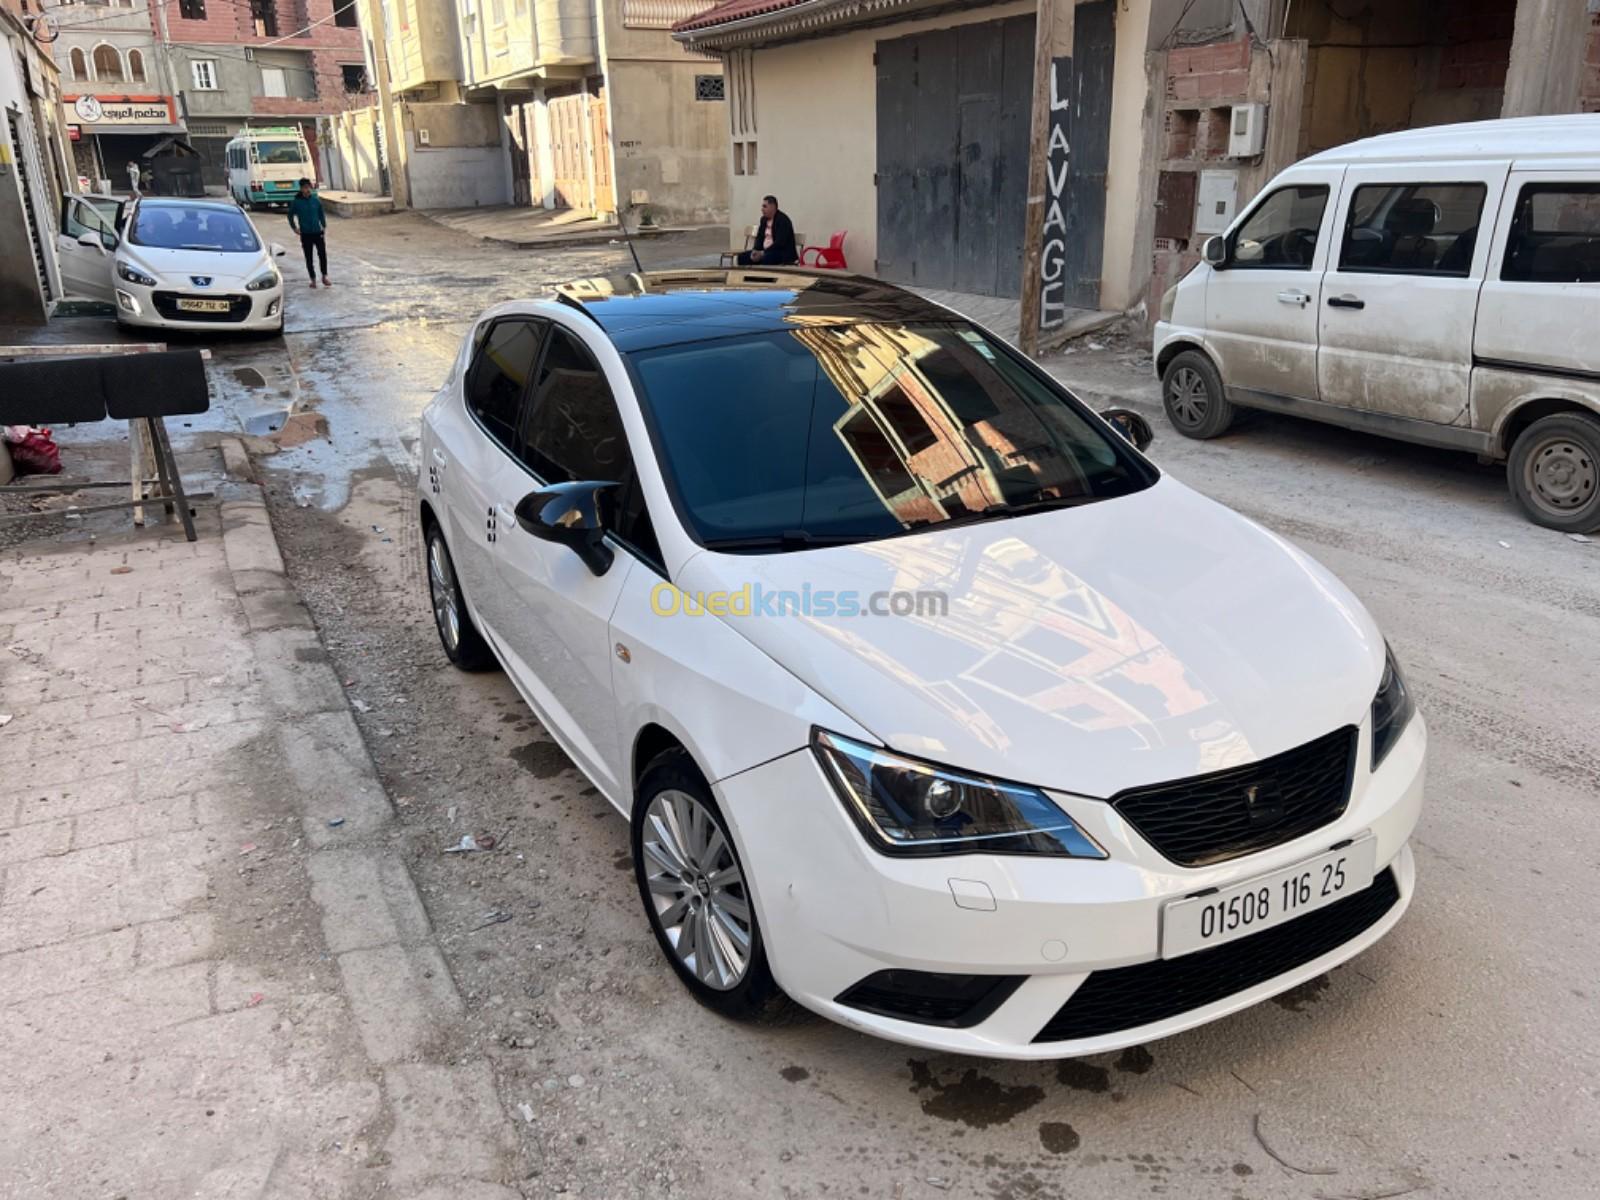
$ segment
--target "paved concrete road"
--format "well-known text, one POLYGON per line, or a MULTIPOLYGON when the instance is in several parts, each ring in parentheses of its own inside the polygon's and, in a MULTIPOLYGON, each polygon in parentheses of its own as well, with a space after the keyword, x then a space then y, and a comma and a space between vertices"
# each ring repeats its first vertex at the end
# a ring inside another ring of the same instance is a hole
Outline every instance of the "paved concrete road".
MULTIPOLYGON (((406 850, 468 1006, 464 1036, 493 1052, 502 1101, 528 1157, 527 1193, 932 1197, 1334 1197, 1592 1195, 1600 1143, 1600 951, 1593 928, 1600 752, 1600 550, 1524 524, 1507 499, 1501 474, 1466 458, 1269 418, 1216 443, 1185 442, 1158 420, 1157 463, 1313 552, 1360 593, 1391 637, 1432 729, 1431 798, 1417 836, 1419 894, 1405 922, 1373 952, 1292 994, 1207 1028, 1116 1056, 1046 1065, 1004 1064, 918 1053, 806 1018, 780 1028, 733 1027, 693 1005, 657 956, 627 872, 625 827, 567 762, 500 675, 464 677, 445 667, 423 599, 411 492, 416 415, 442 376, 466 320, 485 304, 563 277, 620 266, 606 248, 549 255, 491 249, 406 216, 335 224, 329 238, 336 289, 292 296, 287 342, 220 347, 213 370, 227 384, 218 420, 269 433, 288 402, 323 415, 329 432, 261 463, 291 573, 316 617, 404 823, 406 850), (441 854, 468 831, 500 839, 491 854, 441 854)), ((1143 379, 1123 363, 1079 354, 1056 365, 1114 391, 1143 379)), ((654 243, 653 261, 713 248, 654 243)))

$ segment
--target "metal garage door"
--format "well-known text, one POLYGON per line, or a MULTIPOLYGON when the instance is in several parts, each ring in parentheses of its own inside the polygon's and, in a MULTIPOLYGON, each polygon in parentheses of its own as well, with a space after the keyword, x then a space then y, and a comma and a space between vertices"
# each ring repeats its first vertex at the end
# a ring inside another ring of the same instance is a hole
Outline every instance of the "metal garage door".
POLYGON ((1035 17, 1028 15, 877 42, 877 272, 888 280, 935 288, 1014 298, 1020 293, 1034 48, 1035 17))

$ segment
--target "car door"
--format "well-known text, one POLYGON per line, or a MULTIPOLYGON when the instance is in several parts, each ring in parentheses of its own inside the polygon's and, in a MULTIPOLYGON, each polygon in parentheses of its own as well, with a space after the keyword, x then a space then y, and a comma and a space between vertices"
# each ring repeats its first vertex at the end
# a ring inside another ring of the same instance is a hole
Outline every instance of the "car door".
POLYGON ((514 315, 497 318, 484 327, 462 383, 462 403, 458 408, 448 407, 437 424, 439 439, 429 450, 431 461, 426 465, 438 475, 448 517, 449 540, 457 576, 485 636, 500 649, 511 610, 495 562, 503 537, 516 531, 514 520, 500 518, 496 500, 523 485, 526 474, 514 454, 519 415, 540 354, 547 324, 538 318, 514 315))
POLYGON ((1580 378, 1600 373, 1600 347, 1594 334, 1600 321, 1600 170, 1514 169, 1510 175, 1481 294, 1473 348, 1478 365, 1528 371, 1569 372, 1580 378))
POLYGON ((652 569, 639 560, 659 557, 638 497, 631 458, 616 399, 604 374, 576 331, 554 323, 523 415, 519 445, 524 467, 520 480, 504 476, 496 513, 503 532, 496 564, 515 617, 504 629, 513 675, 556 739, 611 798, 626 795, 627 757, 619 739, 611 677, 614 650, 608 624, 631 571, 652 569), (543 485, 577 480, 618 482, 611 525, 616 553, 609 570, 598 576, 569 548, 535 538, 515 525, 514 511, 521 498, 543 485))
POLYGON ((1279 177, 1227 236, 1227 257, 1206 279, 1206 334, 1226 389, 1304 400, 1317 399, 1317 302, 1331 234, 1333 201, 1338 191, 1344 167, 1298 167, 1279 177))
POLYGON ((1446 425, 1468 423, 1474 324, 1494 220, 1508 171, 1507 163, 1435 163, 1350 166, 1337 212, 1338 243, 1323 282, 1317 378, 1324 403, 1446 425))
POLYGON ((68 297, 109 301, 114 301, 113 269, 119 238, 114 226, 114 219, 108 219, 84 197, 68 196, 64 198, 57 253, 64 289, 68 297), (95 244, 85 245, 78 239, 89 237, 95 244))

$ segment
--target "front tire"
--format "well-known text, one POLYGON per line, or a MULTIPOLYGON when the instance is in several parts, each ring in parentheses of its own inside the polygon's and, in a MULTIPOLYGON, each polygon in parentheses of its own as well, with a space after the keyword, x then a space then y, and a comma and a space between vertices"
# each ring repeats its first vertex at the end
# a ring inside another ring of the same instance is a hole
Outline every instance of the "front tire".
POLYGON ((426 554, 430 598, 441 643, 451 663, 463 671, 475 672, 487 670, 495 664, 493 653, 471 621, 442 529, 436 522, 429 522, 426 531, 426 554))
POLYGON ((1210 359, 1201 351, 1189 350, 1176 355, 1169 363, 1162 375, 1164 409, 1170 422, 1179 433, 1187 437, 1202 440, 1214 438, 1226 432, 1234 421, 1236 409, 1226 398, 1221 379, 1210 359))
POLYGON ((1600 421, 1584 413, 1566 412, 1545 417, 1531 423, 1515 440, 1506 466, 1510 491, 1530 519, 1541 526, 1569 533, 1588 533, 1600 528, 1600 421))
POLYGON ((700 1003, 723 1015, 740 1020, 771 1019, 789 1007, 771 972, 751 895, 733 840, 708 785, 685 754, 676 750, 657 757, 646 767, 636 794, 630 833, 637 887, 657 943, 683 984, 700 1003))

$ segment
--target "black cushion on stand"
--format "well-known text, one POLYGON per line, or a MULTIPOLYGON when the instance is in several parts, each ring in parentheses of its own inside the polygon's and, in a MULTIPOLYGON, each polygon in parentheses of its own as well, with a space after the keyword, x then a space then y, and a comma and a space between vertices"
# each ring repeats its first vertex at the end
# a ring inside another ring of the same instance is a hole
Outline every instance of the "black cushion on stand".
POLYGON ((96 357, 64 357, 0 362, 0 425, 52 425, 79 422, 89 423, 104 420, 107 415, 100 360, 96 357))
POLYGON ((169 350, 160 352, 101 357, 96 360, 103 371, 103 388, 107 413, 113 419, 122 420, 145 417, 163 417, 201 413, 209 410, 209 395, 204 361, 199 350, 169 350))

